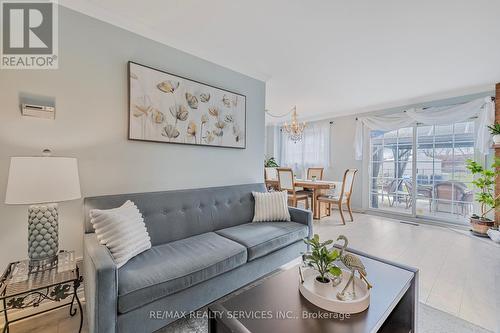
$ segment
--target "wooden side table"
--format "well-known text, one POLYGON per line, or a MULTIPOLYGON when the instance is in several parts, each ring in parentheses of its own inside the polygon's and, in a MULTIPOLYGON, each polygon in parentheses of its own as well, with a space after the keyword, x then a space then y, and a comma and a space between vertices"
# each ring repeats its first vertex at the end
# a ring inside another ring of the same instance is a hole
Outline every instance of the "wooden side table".
POLYGON ((69 312, 70 316, 75 316, 77 312, 76 306, 77 304, 80 314, 80 321, 79 332, 81 332, 83 321, 82 305, 78 297, 77 291, 83 279, 79 272, 79 268, 76 262, 74 251, 61 251, 58 255, 57 260, 52 266, 38 269, 33 269, 29 264, 29 260, 18 261, 10 263, 2 276, 0 280, 0 298, 4 320, 4 324, 3 333, 9 332, 9 325, 20 320, 24 319, 63 307, 70 306, 69 312), (71 301, 46 310, 45 310, 22 317, 9 320, 9 311, 32 307, 37 308, 43 301, 62 302, 71 299, 71 301))

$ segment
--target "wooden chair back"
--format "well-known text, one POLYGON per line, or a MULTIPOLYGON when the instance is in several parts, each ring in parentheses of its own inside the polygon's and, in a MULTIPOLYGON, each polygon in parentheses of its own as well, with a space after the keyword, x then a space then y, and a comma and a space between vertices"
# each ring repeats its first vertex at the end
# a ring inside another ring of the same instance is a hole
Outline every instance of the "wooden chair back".
POLYGON ((277 180, 278 178, 278 176, 277 171, 275 167, 265 167, 265 180, 277 180))
POLYGON ((344 174, 341 192, 340 195, 340 200, 342 201, 344 197, 345 196, 347 200, 351 200, 350 199, 352 192, 354 181, 355 176, 358 171, 358 169, 347 169, 344 174))
POLYGON ((307 169, 307 178, 308 180, 312 180, 313 176, 315 176, 317 180, 322 180, 323 178, 323 174, 324 168, 320 167, 313 167, 307 169))
POLYGON ((286 190, 290 193, 296 194, 295 193, 294 178, 294 174, 292 169, 290 168, 277 168, 278 179, 279 189, 281 191, 286 190))

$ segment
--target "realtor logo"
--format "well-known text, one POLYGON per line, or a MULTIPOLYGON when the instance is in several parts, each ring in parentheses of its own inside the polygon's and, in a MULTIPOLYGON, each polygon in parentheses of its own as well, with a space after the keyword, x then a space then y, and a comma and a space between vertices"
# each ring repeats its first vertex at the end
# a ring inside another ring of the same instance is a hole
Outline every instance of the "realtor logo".
POLYGON ((57 69, 58 65, 57 46, 58 46, 57 21, 57 4, 55 1, 45 0, 21 1, 5 0, 0 2, 2 23, 1 59, 0 68, 5 69, 57 69))

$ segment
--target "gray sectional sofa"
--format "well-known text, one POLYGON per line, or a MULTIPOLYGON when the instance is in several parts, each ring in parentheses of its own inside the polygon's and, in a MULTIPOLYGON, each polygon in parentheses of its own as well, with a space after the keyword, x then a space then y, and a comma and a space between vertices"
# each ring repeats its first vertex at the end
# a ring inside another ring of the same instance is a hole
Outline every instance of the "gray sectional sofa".
POLYGON ((84 271, 85 294, 89 332, 152 332, 176 320, 172 313, 196 310, 276 269, 280 266, 298 257, 307 249, 302 239, 312 233, 312 216, 310 211, 290 208, 292 222, 251 222, 254 214, 254 202, 251 191, 266 191, 264 184, 247 184, 232 186, 160 192, 103 196, 85 199, 84 271), (118 270, 107 248, 98 243, 89 220, 89 210, 94 208, 103 209, 118 207, 127 200, 132 200, 142 213, 152 242, 152 248, 133 258, 118 270))

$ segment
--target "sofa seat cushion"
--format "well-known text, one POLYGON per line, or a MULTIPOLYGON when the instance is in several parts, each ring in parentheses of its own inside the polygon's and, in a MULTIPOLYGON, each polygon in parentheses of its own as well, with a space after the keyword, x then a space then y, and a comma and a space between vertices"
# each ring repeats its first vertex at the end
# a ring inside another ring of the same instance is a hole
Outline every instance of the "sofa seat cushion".
POLYGON ((118 312, 124 313, 156 300, 190 287, 242 265, 247 262, 247 250, 243 245, 218 235, 213 232, 209 232, 169 243, 155 246, 133 258, 118 270, 118 312))
POLYGON ((308 226, 294 222, 253 222, 215 231, 218 234, 241 244, 247 248, 248 252, 248 261, 253 260, 285 247, 291 244, 301 240, 308 235, 308 226))

